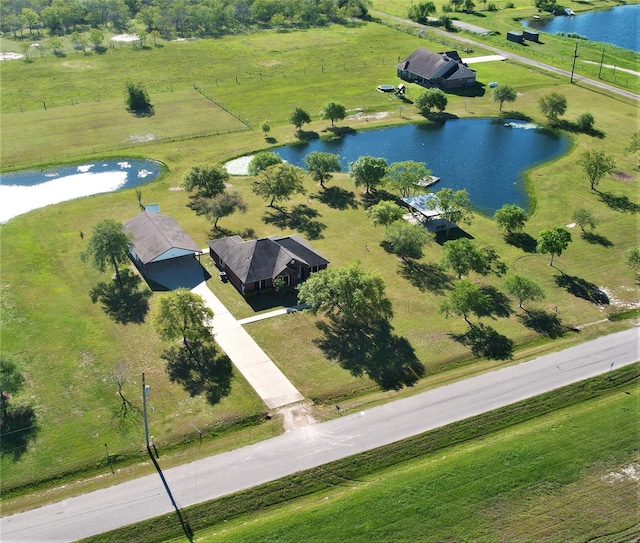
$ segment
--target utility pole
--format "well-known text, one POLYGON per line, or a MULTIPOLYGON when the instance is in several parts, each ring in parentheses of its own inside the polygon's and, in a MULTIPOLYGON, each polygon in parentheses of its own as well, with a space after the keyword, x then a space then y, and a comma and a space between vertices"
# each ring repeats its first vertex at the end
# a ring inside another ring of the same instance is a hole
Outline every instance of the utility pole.
POLYGON ((573 83, 574 72, 577 55, 577 48, 578 42, 576 42, 574 53, 572 66, 571 77, 570 82, 573 83))
POLYGON ((601 61, 599 71, 598 78, 601 79, 601 75, 605 51, 603 47, 602 52, 601 61))
POLYGON ((150 451, 150 446, 148 425, 147 416, 146 401, 146 397, 149 391, 149 387, 145 386, 145 375, 146 374, 142 373, 142 392, 143 414, 144 425, 145 437, 145 441, 147 450, 150 451))

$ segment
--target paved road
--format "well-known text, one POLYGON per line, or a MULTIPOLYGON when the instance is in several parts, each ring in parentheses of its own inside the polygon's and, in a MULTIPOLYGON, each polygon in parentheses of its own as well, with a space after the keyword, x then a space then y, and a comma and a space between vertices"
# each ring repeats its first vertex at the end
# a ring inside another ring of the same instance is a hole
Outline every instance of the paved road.
MULTIPOLYGON (((488 50, 505 57, 547 71, 570 78, 571 74, 569 71, 522 56, 507 50, 501 49, 497 47, 462 36, 445 31, 435 27, 420 25, 409 20, 398 17, 390 17, 393 19, 404 24, 409 24, 419 28, 433 32, 454 40, 488 50)), ((622 96, 636 100, 640 100, 640 95, 634 93, 608 84, 602 81, 592 79, 578 75, 574 75, 574 82, 579 82, 622 96)), ((377 15, 385 15, 379 12, 377 15)), ((372 11, 372 15, 376 12, 372 11)))
MULTIPOLYGON (((167 470, 165 475, 177 502, 182 507, 225 495, 302 470, 390 443, 597 375, 640 360, 640 329, 634 328, 523 363, 495 371, 371 409, 293 431, 260 443, 167 470)), ((21 541, 40 542, 71 541, 170 512, 173 508, 156 474, 23 513, 0 519, 1 540, 6 543, 21 541)))

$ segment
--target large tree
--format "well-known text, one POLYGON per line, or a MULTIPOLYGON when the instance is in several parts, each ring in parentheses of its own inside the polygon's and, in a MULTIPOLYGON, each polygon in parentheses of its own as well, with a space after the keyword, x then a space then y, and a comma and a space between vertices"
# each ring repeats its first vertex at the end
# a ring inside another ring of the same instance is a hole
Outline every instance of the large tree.
POLYGON ((447 221, 446 230, 447 238, 449 236, 452 223, 470 223, 472 212, 472 207, 467 190, 465 189, 454 191, 448 187, 435 193, 435 197, 427 200, 427 208, 439 211, 440 217, 447 221))
POLYGON ((604 176, 612 172, 616 166, 614 159, 610 156, 606 155, 603 151, 590 151, 588 150, 583 153, 577 163, 582 167, 585 174, 590 183, 590 187, 593 191, 604 176))
POLYGON ((386 159, 369 156, 365 155, 360 157, 355 161, 349 164, 349 171, 351 179, 356 187, 364 186, 367 194, 382 183, 388 168, 386 159))
POLYGON ((341 166, 339 158, 339 155, 326 152, 313 151, 305 157, 304 162, 314 181, 320 182, 320 185, 324 188, 326 182, 332 178, 332 172, 337 172, 341 171, 341 166))
POLYGON ((386 200, 381 200, 381 201, 367 209, 366 214, 374 226, 382 225, 383 226, 387 226, 400 219, 404 216, 405 210, 394 202, 386 200))
POLYGON ((421 224, 412 224, 402 220, 398 220, 388 226, 383 237, 382 245, 391 252, 398 255, 401 259, 405 261, 409 258, 413 258, 420 259, 423 255, 423 249, 425 245, 433 240, 435 235, 427 230, 427 228, 421 224))
POLYGON ((554 92, 542 97, 538 101, 539 106, 541 111, 550 121, 554 122, 567 111, 567 101, 565 96, 559 93, 554 92))
POLYGON ((207 341, 211 336, 211 320, 214 316, 213 312, 205 303, 201 296, 184 288, 178 288, 160 298, 158 311, 154 319, 154 325, 161 338, 169 342, 180 338, 185 346, 190 341, 207 341))
POLYGON ((320 118, 323 120, 331 120, 331 124, 333 127, 335 121, 344 119, 346 116, 346 109, 344 105, 340 103, 331 101, 325 104, 322 109, 320 113, 320 118))
POLYGON ((551 229, 545 229, 540 232, 537 242, 537 252, 545 254, 551 254, 549 265, 553 267, 553 260, 555 255, 560 256, 572 240, 570 232, 562 227, 555 227, 551 229))
POLYGON ((535 301, 544 299, 545 295, 543 290, 535 281, 519 275, 515 275, 507 279, 505 283, 505 288, 508 293, 518 298, 520 308, 522 309, 522 304, 527 301, 535 301))
POLYGON ((199 198, 194 200, 190 206, 199 215, 204 215, 214 221, 213 227, 217 229, 219 219, 232 215, 236 210, 245 214, 247 210, 247 206, 242 197, 237 191, 227 192, 226 191, 211 198, 199 198))
POLYGON ((481 275, 486 275, 493 272, 500 276, 505 273, 506 267, 494 250, 477 246, 472 240, 464 237, 458 239, 445 242, 440 263, 442 267, 452 269, 459 279, 464 275, 468 275, 472 271, 481 275))
POLYGON ((299 288, 298 299, 300 303, 308 304, 312 313, 322 312, 346 325, 355 327, 364 326, 382 320, 389 320, 393 315, 391 301, 386 297, 384 281, 375 273, 362 268, 359 261, 349 267, 324 269, 314 274, 304 283, 299 288))
POLYGON ((108 265, 112 265, 123 297, 125 296, 124 289, 121 279, 119 265, 124 265, 129 259, 130 252, 129 252, 132 241, 132 233, 124 233, 122 224, 111 219, 105 219, 96 225, 93 229, 92 234, 85 250, 81 255, 82 261, 90 261, 93 266, 101 272, 105 272, 108 265))
POLYGON ((491 304, 491 297, 482 291, 481 287, 467 280, 461 280, 456 283, 447 300, 442 303, 440 307, 440 312, 448 316, 450 315, 461 316, 471 326, 469 319, 470 314, 474 314, 479 317, 485 315, 489 312, 491 304))
POLYGON ((411 196, 419 192, 425 192, 427 189, 426 183, 421 185, 418 182, 425 180, 430 176, 432 172, 426 168, 425 164, 421 162, 411 161, 402 161, 393 163, 388 168, 385 181, 385 185, 399 193, 401 197, 406 197, 411 196))
POLYGON ((264 170, 270 166, 283 163, 282 157, 271 151, 263 151, 254 155, 249 164, 248 169, 249 175, 256 176, 260 174, 264 170))
POLYGON ((153 111, 153 107, 151 103, 149 95, 143 83, 126 82, 126 85, 125 102, 129 111, 139 114, 147 114, 153 111))
POLYGON ((424 115, 430 114, 432 109, 436 109, 440 112, 444 111, 448 102, 446 94, 441 89, 427 89, 418 96, 415 102, 415 104, 419 111, 424 115))
POLYGON ((299 193, 303 194, 305 190, 303 183, 303 171, 299 168, 287 163, 281 163, 269 167, 262 171, 260 179, 253 184, 253 192, 259 196, 266 200, 271 200, 267 207, 274 207, 275 202, 289 200, 293 194, 299 193))
POLYGON ((229 179, 230 175, 224 166, 220 164, 212 164, 204 163, 192 167, 186 173, 181 184, 187 192, 193 192, 196 197, 212 198, 224 192, 226 187, 226 183, 229 179))
POLYGON ((517 93, 512 87, 508 85, 499 86, 494 89, 492 99, 495 102, 499 102, 500 105, 499 110, 502 111, 503 103, 506 102, 514 102, 517 97, 517 93))
POLYGON ((16 394, 22 389, 25 381, 24 377, 14 360, 2 355, 0 358, 0 423, 6 419, 11 395, 16 394))
POLYGON ((633 247, 626 250, 623 254, 623 259, 627 267, 631 269, 636 273, 640 273, 640 247, 633 247))
POLYGON ((307 111, 300 107, 296 107, 291 113, 289 117, 289 122, 295 126, 299 133, 300 132, 303 124, 311 123, 311 117, 307 111))
POLYGON ((522 229, 528 218, 526 211, 517 205, 511 204, 505 204, 504 206, 495 212, 494 216, 497 226, 505 230, 509 234, 522 229))

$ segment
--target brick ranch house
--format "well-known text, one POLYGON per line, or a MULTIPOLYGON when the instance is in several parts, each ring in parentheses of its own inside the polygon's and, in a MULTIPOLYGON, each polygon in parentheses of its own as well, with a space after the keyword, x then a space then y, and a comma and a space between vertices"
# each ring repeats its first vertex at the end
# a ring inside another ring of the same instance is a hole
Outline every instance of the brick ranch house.
POLYGON ((311 247, 300 235, 295 234, 288 236, 275 236, 246 241, 237 235, 208 242, 210 256, 219 270, 225 273, 230 282, 243 294, 256 293, 273 287, 274 280, 281 278, 287 286, 293 287, 305 281, 312 273, 326 268, 329 261, 311 247))
POLYGON ((453 51, 436 53, 419 47, 405 60, 396 66, 397 70, 397 75, 400 79, 426 87, 437 87, 445 90, 472 86, 476 84, 476 72, 463 63, 457 52, 453 51))

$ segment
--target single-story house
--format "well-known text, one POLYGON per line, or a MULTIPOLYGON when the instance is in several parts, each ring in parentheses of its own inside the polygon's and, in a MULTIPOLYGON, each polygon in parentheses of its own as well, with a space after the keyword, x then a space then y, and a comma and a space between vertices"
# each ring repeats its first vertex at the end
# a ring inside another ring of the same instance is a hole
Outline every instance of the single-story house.
POLYGON ((438 87, 442 89, 449 89, 473 86, 476 82, 476 72, 468 67, 462 60, 456 51, 435 53, 423 48, 418 48, 405 60, 396 66, 399 79, 419 84, 425 87, 438 87))
POLYGON ((150 264, 187 256, 193 256, 201 252, 198 246, 172 217, 149 211, 143 211, 125 224, 122 230, 132 233, 133 237, 130 249, 132 258, 137 267, 146 275, 146 266, 150 264))
POLYGON ((281 278, 287 286, 295 286, 305 281, 312 273, 326 268, 329 261, 311 247, 300 235, 295 234, 288 236, 275 236, 246 241, 237 235, 208 242, 211 257, 216 265, 236 288, 244 294, 271 288, 276 278, 281 278))

